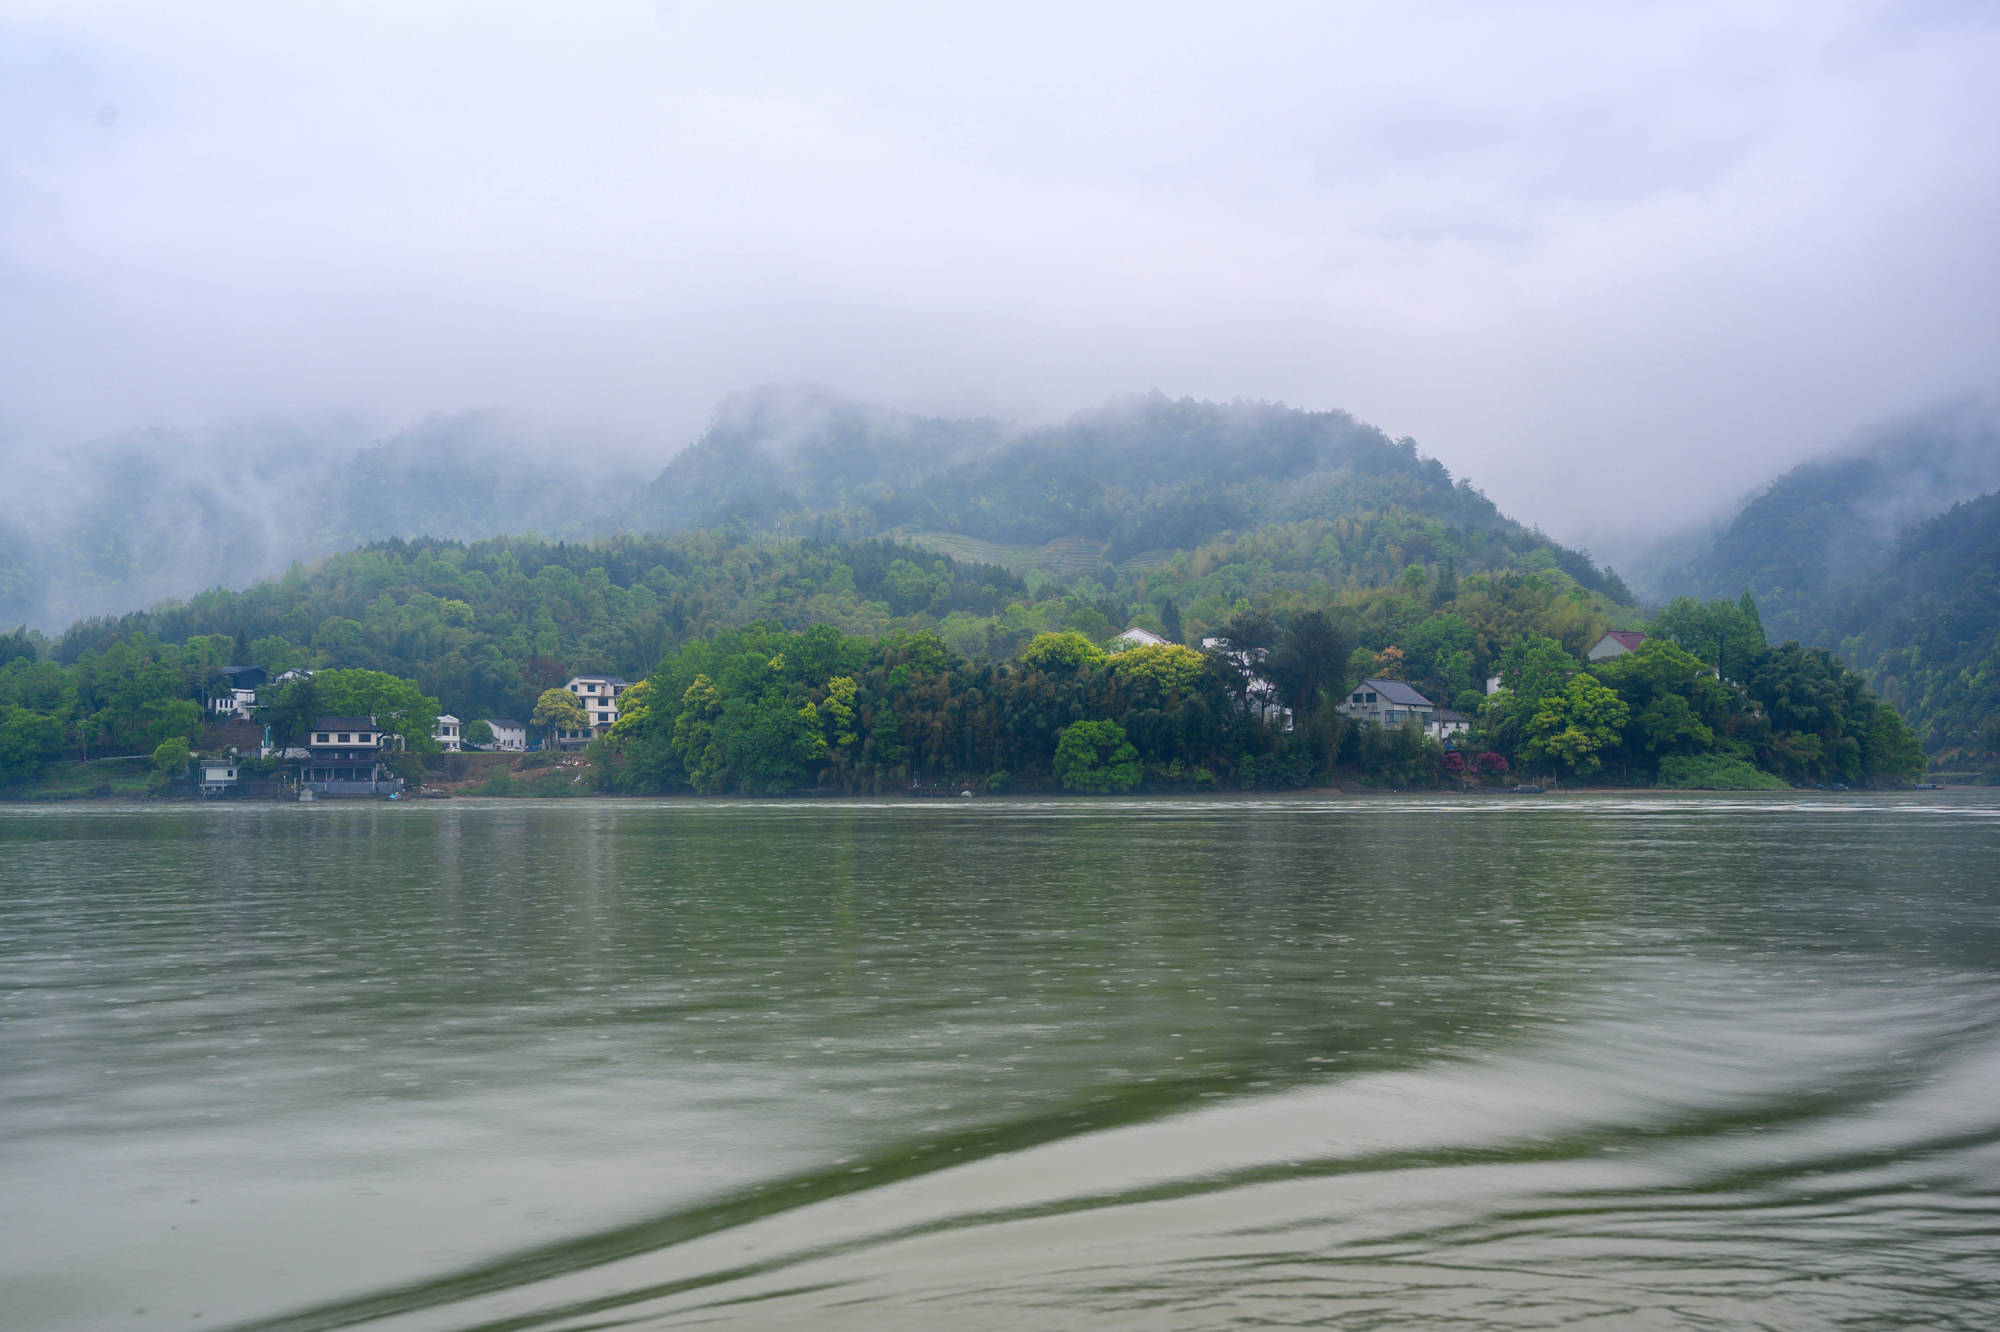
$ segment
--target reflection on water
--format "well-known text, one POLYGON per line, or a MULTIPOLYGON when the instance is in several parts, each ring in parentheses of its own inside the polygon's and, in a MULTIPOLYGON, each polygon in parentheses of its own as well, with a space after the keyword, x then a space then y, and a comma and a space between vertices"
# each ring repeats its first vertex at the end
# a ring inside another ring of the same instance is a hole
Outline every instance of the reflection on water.
POLYGON ((938 1326, 1557 1326, 1988 1326, 2000 1295, 2000 800, 1956 794, 1916 798, 909 804, 451 804, 0 812, 0 1302, 18 1327, 938 1326))

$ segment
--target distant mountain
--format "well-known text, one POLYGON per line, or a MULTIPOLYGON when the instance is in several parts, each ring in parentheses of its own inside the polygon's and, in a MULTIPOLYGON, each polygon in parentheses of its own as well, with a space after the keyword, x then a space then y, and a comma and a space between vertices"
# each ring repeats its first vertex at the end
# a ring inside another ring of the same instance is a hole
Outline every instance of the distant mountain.
POLYGON ((1906 530, 1958 503, 2000 487, 2000 425, 1990 411, 1976 404, 1962 403, 1879 427, 1837 452, 1804 463, 1783 474, 1715 529, 1678 534, 1629 571, 1642 594, 1657 601, 1680 594, 1709 598, 1753 593, 1773 641, 1829 642, 1842 609, 1873 576, 1906 530))
POLYGON ((2000 516, 2000 430, 1993 412, 1975 404, 1959 404, 1877 428, 1843 451, 1794 467, 1748 501, 1727 523, 1708 533, 1685 534, 1662 555, 1635 567, 1635 579, 1649 598, 1754 596, 1771 641, 1793 640, 1838 651, 1910 720, 1934 758, 1991 772, 2000 762, 2000 516))
POLYGON ((1539 551, 1583 585, 1628 603, 1631 595, 1615 575, 1500 513, 1486 497, 1415 447, 1340 412, 1308 412, 1265 403, 1214 404, 1152 395, 1109 404, 1056 425, 1018 431, 993 422, 922 418, 861 406, 816 391, 762 391, 731 400, 701 441, 673 461, 649 489, 630 525, 650 529, 727 525, 786 534, 852 537, 887 534, 938 544, 940 538, 968 538, 981 544, 979 556, 1006 559, 1009 550, 1064 545, 1066 561, 1083 545, 1108 565, 1171 552, 1277 523, 1346 518, 1390 512, 1499 536, 1517 554, 1539 551))
POLYGON ((1836 621, 1837 646, 1853 665, 1869 673, 1875 689, 1916 722, 1929 750, 1945 765, 2000 772, 2000 491, 1957 506, 1903 534, 1884 563, 1848 603, 1836 621))
POLYGON ((672 531, 736 525, 760 529, 782 526, 800 514, 872 506, 958 463, 992 452, 1015 431, 996 421, 930 418, 857 403, 815 386, 773 386, 734 395, 719 407, 714 422, 699 440, 671 460, 625 517, 630 525, 641 530, 672 531))
POLYGON ((218 585, 240 587, 298 561, 388 537, 425 535, 470 539, 520 532, 572 538, 608 530, 637 480, 630 463, 565 460, 553 445, 524 439, 497 416, 478 414, 435 419, 387 438, 371 439, 352 424, 242 426, 208 435, 161 431, 137 432, 22 461, 11 496, 0 503, 0 621, 51 628, 82 616, 126 610, 218 585))
POLYGON ((1212 404, 1152 395, 1110 404, 1051 426, 1025 430, 992 420, 930 418, 849 401, 820 388, 776 386, 739 394, 724 402, 707 431, 648 481, 640 463, 575 440, 531 439, 496 414, 437 418, 388 438, 369 438, 352 427, 250 427, 203 437, 154 431, 47 456, 0 509, 0 626, 24 621, 42 628, 251 582, 304 560, 375 542, 426 536, 468 541, 527 532, 554 539, 718 529, 737 535, 855 540, 889 535, 965 558, 1060 574, 1164 560, 1173 553, 1283 525, 1369 519, 1373 533, 1368 578, 1408 528, 1436 528, 1410 546, 1412 560, 1433 549, 1460 570, 1558 567, 1583 586, 1629 604, 1631 596, 1617 576, 1511 518, 1416 447, 1339 412, 1309 412, 1263 403, 1212 404))

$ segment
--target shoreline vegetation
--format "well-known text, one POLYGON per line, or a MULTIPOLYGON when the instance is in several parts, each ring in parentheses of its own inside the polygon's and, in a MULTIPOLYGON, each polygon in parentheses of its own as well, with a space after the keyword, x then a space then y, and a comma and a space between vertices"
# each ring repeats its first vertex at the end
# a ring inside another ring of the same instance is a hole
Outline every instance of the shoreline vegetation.
POLYGON ((416 796, 1141 794, 1345 790, 1510 792, 1518 788, 1738 791, 1906 786, 1923 775, 1924 757, 1913 733, 1831 654, 1792 643, 1767 647, 1751 600, 1670 604, 1633 651, 1591 662, 1569 645, 1600 624, 1592 594, 1552 578, 1476 575, 1443 589, 1415 576, 1326 609, 1236 609, 1198 649, 1172 641, 1128 642, 1071 628, 1038 631, 1005 659, 962 656, 934 629, 897 629, 873 637, 818 623, 795 633, 763 620, 682 641, 621 696, 619 720, 582 747, 515 754, 444 753, 434 736, 443 705, 416 682, 364 667, 327 667, 265 691, 253 721, 212 727, 197 697, 241 649, 235 636, 195 636, 176 646, 136 633, 67 665, 22 655, 0 667, 0 750, 10 799, 155 798, 186 790, 191 755, 236 749, 246 785, 281 797, 287 760, 256 755, 266 734, 281 751, 324 713, 376 715, 401 747, 386 759, 416 796), (1357 717, 1360 680, 1410 680, 1465 707, 1463 732, 1357 717))

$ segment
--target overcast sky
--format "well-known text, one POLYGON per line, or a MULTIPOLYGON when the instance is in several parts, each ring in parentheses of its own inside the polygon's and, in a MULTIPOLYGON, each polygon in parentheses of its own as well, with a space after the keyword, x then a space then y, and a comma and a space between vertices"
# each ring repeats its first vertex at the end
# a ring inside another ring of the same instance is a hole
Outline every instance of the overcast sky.
POLYGON ((1008 4, 1003 6, 687 3, 0 3, 0 440, 18 450, 139 426, 356 411, 390 426, 434 412, 498 405, 667 454, 694 437, 724 394, 766 380, 809 380, 906 408, 1043 420, 1133 390, 1344 408, 1419 443, 1520 517, 1594 545, 1697 515, 1867 422, 1965 392, 1991 396, 2000 341, 2000 6, 1985 3, 1607 4, 1008 4))

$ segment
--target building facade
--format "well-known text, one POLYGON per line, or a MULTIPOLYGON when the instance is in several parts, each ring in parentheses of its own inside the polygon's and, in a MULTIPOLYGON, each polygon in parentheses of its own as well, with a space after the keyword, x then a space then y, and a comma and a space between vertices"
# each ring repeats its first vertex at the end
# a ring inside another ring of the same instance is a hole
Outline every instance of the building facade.
POLYGON ((493 739, 489 747, 493 751, 509 752, 521 752, 527 749, 527 724, 511 719, 487 719, 487 724, 492 731, 493 739))
POLYGON ((1356 720, 1373 721, 1387 729, 1412 721, 1426 731, 1435 731, 1438 709, 1430 700, 1403 681, 1364 678, 1337 707, 1339 714, 1356 720))
POLYGON ((323 796, 367 796, 399 794, 404 783, 383 766, 384 754, 393 750, 395 737, 381 729, 372 716, 319 717, 308 734, 307 757, 299 764, 299 789, 323 796))
POLYGON ((589 720, 588 728, 579 731, 559 730, 555 732, 555 741, 560 745, 574 746, 586 743, 595 736, 604 734, 617 722, 619 715, 618 698, 630 686, 624 679, 614 676, 581 675, 572 678, 565 686, 583 708, 589 720))

